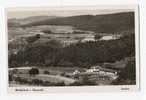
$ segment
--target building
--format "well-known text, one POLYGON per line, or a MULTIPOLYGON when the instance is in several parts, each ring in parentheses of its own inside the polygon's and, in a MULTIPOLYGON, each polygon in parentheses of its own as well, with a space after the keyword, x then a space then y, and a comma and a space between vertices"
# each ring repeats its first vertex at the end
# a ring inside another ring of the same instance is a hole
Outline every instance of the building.
POLYGON ((121 36, 122 35, 114 34, 109 34, 111 35, 106 35, 101 38, 100 40, 115 40, 120 38, 121 36))
POLYGON ((76 43, 80 42, 79 41, 74 39, 67 39, 63 40, 62 38, 61 43, 64 45, 62 46, 66 46, 76 43))
POLYGON ((100 71, 100 66, 92 66, 91 68, 86 70, 87 73, 98 72, 100 71))
POLYGON ((79 70, 75 70, 73 73, 73 75, 76 75, 80 73, 80 71, 79 70))
POLYGON ((85 72, 79 73, 80 78, 84 77, 85 75, 92 79, 93 79, 94 76, 94 79, 98 80, 102 79, 103 80, 109 79, 107 80, 113 80, 117 78, 118 77, 117 72, 118 71, 110 69, 99 67, 101 66, 92 66, 91 68, 86 70, 85 72))
POLYGON ((84 39, 83 38, 81 42, 87 42, 92 41, 96 41, 95 38, 96 37, 92 34, 88 34, 84 39))

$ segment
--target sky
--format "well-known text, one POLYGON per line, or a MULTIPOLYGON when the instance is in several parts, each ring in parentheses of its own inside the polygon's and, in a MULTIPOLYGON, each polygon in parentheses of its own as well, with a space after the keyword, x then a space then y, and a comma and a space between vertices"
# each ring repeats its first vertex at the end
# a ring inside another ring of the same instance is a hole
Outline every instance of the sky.
POLYGON ((66 16, 64 17, 68 16, 72 16, 83 15, 94 15, 107 14, 116 13, 125 12, 134 11, 131 9, 102 9, 98 10, 100 9, 96 10, 95 9, 93 10, 34 10, 36 9, 32 10, 28 11, 30 10, 14 10, 10 11, 12 10, 9 11, 8 9, 7 13, 7 17, 10 18, 24 18, 34 16, 66 16))

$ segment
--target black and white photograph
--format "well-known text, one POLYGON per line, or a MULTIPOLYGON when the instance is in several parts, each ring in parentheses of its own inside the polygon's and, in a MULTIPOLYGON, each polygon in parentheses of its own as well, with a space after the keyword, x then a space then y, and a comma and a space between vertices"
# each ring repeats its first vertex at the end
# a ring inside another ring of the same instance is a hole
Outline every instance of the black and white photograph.
POLYGON ((139 34, 137 30, 136 20, 138 20, 137 18, 135 9, 132 7, 125 8, 121 6, 115 8, 113 7, 110 8, 90 9, 84 7, 84 9, 78 9, 74 6, 72 10, 69 7, 57 9, 39 8, 23 8, 7 9, 6 15, 7 21, 8 45, 8 87, 63 87, 67 87, 102 86, 104 89, 104 86, 119 86, 123 85, 132 86, 136 86, 138 81, 138 76, 137 72, 138 66, 137 62, 138 58, 137 59, 136 39, 139 34))

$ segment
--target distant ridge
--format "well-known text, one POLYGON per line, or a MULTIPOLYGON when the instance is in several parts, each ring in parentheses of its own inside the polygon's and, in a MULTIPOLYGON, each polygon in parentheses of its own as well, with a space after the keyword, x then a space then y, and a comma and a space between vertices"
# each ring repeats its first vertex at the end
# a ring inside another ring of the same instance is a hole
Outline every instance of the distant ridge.
POLYGON ((10 26, 17 25, 15 26, 26 25, 32 23, 36 23, 37 22, 51 19, 56 18, 56 16, 30 16, 32 17, 20 18, 16 19, 18 18, 14 18, 8 19, 8 25, 10 26))
POLYGON ((26 27, 29 26, 46 25, 70 25, 75 27, 79 29, 87 30, 97 32, 104 32, 108 33, 115 32, 119 32, 127 30, 134 30, 134 12, 124 12, 120 13, 107 14, 97 15, 84 15, 76 16, 56 18, 52 19, 48 19, 41 21, 33 22, 25 25, 21 25, 26 27))

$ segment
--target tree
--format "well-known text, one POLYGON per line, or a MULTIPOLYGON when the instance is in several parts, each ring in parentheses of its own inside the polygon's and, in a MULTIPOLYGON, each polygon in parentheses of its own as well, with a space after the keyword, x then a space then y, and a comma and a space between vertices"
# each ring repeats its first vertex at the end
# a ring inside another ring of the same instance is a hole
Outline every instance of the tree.
POLYGON ((126 79, 131 80, 135 80, 136 76, 136 70, 135 65, 135 61, 128 61, 128 62, 125 68, 119 73, 119 77, 122 79, 128 80, 126 79))
POLYGON ((39 38, 40 40, 40 34, 36 34, 35 36, 31 36, 26 38, 26 39, 28 43, 32 43, 38 40, 39 38))
POLYGON ((39 70, 37 68, 33 68, 29 70, 29 72, 30 76, 34 76, 38 74, 39 74, 39 70))
POLYGON ((127 62, 127 64, 124 69, 123 68, 119 74, 119 76, 114 82, 113 80, 112 84, 117 85, 123 85, 136 84, 136 71, 135 60, 131 61, 131 60, 127 62))
POLYGON ((13 81, 13 79, 12 75, 9 74, 9 75, 8 79, 9 77, 9 81, 13 81))
POLYGON ((96 34, 94 38, 96 39, 94 40, 97 40, 101 38, 103 36, 96 34))

